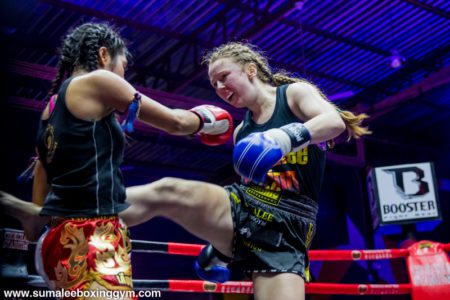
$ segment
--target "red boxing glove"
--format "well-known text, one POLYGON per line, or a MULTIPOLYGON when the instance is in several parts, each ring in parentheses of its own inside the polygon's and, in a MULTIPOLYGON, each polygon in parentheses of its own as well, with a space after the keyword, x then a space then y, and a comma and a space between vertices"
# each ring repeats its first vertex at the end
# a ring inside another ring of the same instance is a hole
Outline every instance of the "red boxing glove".
POLYGON ((200 136, 201 142, 207 145, 211 146, 215 146, 223 144, 230 138, 233 132, 233 123, 232 116, 225 110, 219 107, 211 105, 200 105, 189 110, 194 113, 199 117, 201 122, 199 130, 197 132, 200 136))

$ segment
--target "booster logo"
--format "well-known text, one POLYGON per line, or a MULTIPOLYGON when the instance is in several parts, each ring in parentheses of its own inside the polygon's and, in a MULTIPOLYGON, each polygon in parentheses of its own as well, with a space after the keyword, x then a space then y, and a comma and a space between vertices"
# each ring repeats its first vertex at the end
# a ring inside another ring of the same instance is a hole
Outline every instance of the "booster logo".
POLYGON ((429 187, 428 182, 422 180, 424 176, 424 171, 418 167, 412 166, 414 167, 396 168, 384 170, 387 174, 388 173, 392 174, 395 188, 397 192, 402 198, 406 199, 410 199, 416 196, 420 196, 429 193, 429 187), (417 176, 414 178, 405 178, 411 176, 405 176, 405 174, 413 172, 417 176))

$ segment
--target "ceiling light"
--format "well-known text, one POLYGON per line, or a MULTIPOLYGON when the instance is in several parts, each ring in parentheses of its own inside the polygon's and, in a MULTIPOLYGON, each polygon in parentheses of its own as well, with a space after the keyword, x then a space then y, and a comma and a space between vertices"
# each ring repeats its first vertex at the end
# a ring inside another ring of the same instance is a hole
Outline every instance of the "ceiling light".
POLYGON ((403 63, 406 61, 405 57, 404 57, 400 54, 398 50, 391 50, 391 55, 388 59, 388 64, 390 68, 395 69, 402 67, 403 63))
POLYGON ((299 0, 301 1, 297 1, 294 3, 295 9, 300 10, 302 10, 304 5, 307 0, 299 0))

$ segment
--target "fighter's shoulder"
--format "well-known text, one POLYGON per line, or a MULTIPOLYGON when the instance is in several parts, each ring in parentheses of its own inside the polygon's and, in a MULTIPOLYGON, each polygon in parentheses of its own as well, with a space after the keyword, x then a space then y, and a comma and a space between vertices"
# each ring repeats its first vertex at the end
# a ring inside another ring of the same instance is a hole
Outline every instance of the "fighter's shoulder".
POLYGON ((286 95, 288 99, 291 99, 295 101, 299 101, 304 98, 318 92, 318 88, 309 82, 303 81, 300 82, 296 82, 289 85, 286 90, 286 95))
POLYGON ((244 122, 242 121, 235 127, 233 135, 233 141, 236 142, 236 138, 238 133, 242 127, 244 122))

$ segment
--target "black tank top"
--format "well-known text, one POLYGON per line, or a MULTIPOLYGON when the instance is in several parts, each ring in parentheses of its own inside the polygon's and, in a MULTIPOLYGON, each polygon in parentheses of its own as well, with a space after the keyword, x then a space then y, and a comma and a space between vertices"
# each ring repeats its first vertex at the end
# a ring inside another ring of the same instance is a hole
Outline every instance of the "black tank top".
POLYGON ((69 78, 61 86, 54 109, 50 114, 49 119, 40 121, 38 133, 36 142, 40 160, 45 168, 49 185, 51 189, 45 200, 41 214, 65 217, 88 217, 106 215, 114 215, 128 207, 125 201, 125 189, 119 166, 123 160, 124 142, 124 137, 121 129, 113 113, 98 121, 91 122, 78 119, 67 109, 65 98, 66 91, 71 79, 69 78))
MULTIPOLYGON (((266 181, 262 187, 258 186, 243 178, 242 179, 242 184, 250 188, 246 192, 263 201, 274 205, 278 205, 282 195, 291 198, 295 198, 301 196, 305 196, 317 202, 320 189, 322 182, 325 165, 326 156, 325 152, 318 145, 309 145, 309 146, 296 152, 292 152, 287 155, 268 172, 266 181)), ((256 124, 252 119, 252 112, 248 110, 244 118, 243 124, 236 137, 236 142, 254 132, 262 132, 274 128, 278 128, 284 125, 295 122, 299 122, 299 119, 293 114, 288 105, 286 93, 288 85, 278 86, 276 92, 276 102, 273 114, 269 120, 263 124, 256 124)))

